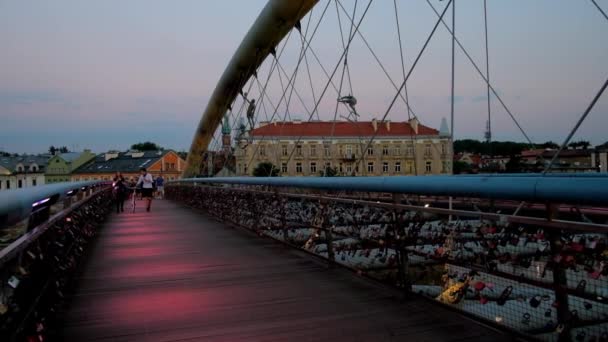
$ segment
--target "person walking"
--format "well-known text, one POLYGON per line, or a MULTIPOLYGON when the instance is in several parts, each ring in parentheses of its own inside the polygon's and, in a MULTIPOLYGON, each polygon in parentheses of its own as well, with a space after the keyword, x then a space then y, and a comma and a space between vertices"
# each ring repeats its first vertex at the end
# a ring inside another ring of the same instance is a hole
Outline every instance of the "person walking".
POLYGON ((161 174, 157 177, 155 183, 156 181, 157 197, 160 199, 164 199, 164 179, 161 174))
POLYGON ((146 200, 147 205, 146 206, 146 211, 149 212, 151 208, 152 198, 153 200, 154 181, 153 176, 147 172, 146 168, 141 167, 140 172, 140 176, 137 185, 142 185, 142 198, 146 200))
POLYGON ((113 180, 113 188, 116 204, 116 213, 124 212, 124 203, 127 191, 126 182, 124 178, 120 172, 117 172, 113 180))

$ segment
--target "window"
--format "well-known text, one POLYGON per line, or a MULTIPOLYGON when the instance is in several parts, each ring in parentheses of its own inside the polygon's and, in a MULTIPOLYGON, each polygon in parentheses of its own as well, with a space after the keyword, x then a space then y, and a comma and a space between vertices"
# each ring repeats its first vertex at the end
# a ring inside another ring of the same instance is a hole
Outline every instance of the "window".
POLYGON ((32 179, 32 185, 35 186, 37 185, 37 179, 33 178, 35 179, 32 179))
POLYGON ((407 148, 407 154, 410 158, 411 157, 414 155, 414 146, 412 145, 408 145, 407 148))
POLYGON ((426 163, 425 169, 426 173, 431 173, 432 171, 432 162, 428 161, 426 163))
POLYGON ((414 167, 412 162, 408 161, 407 164, 407 171, 409 174, 413 174, 414 172, 414 167))
POLYGON ((394 155, 398 156, 401 155, 401 147, 398 145, 394 147, 394 155))
POLYGON ((17 169, 18 172, 23 172, 23 167, 21 166, 20 165, 17 169))
POLYGON ((441 146, 441 152, 444 156, 447 152, 447 148, 446 143, 442 143, 441 146))
POLYGON ((385 156, 389 155, 389 147, 388 145, 384 145, 382 149, 382 155, 385 156))
POLYGON ((248 166, 246 165, 244 165, 244 174, 248 174, 248 166))
POLYGON ((374 171, 374 163, 372 162, 368 162, 367 169, 368 173, 373 173, 374 171))
POLYGON ((282 163, 281 168, 281 172, 283 173, 287 173, 288 171, 287 163, 282 163))
POLYGON ((302 163, 298 162, 297 164, 296 162, 296 173, 302 173, 302 163))
POLYGON ((36 166, 32 166, 31 168, 32 172, 37 172, 37 167, 36 166))
POLYGON ((394 171, 397 173, 400 173, 401 171, 401 164, 400 162, 396 162, 395 165, 394 171))
POLYGON ((282 156, 287 156, 288 154, 288 146, 286 145, 282 145, 282 156))
POLYGON ((310 165, 310 172, 312 173, 316 173, 317 171, 317 167, 315 162, 311 162, 310 165))
POLYGON ((10 189, 10 181, 8 180, 6 180, 6 189, 10 189))
POLYGON ((371 147, 368 147, 367 151, 367 155, 371 155, 370 156, 374 155, 374 151, 373 147, 369 146, 371 147))
POLYGON ((330 145, 329 144, 325 144, 324 147, 324 156, 326 157, 330 157, 331 155, 330 145))
POLYGON ((259 155, 262 156, 266 156, 266 149, 265 145, 260 145, 259 148, 259 155))
POLYGON ((18 188, 22 188, 23 184, 22 180, 20 178, 18 181, 18 188))
POLYGON ((343 163, 339 163, 339 172, 342 173, 343 171, 343 163))
POLYGON ((352 164, 348 163, 346 167, 346 171, 348 175, 349 173, 349 176, 352 172, 352 164))
POLYGON ((388 162, 383 162, 383 172, 385 173, 389 172, 389 166, 388 162))
POLYGON ((312 144, 314 145, 310 145, 310 156, 316 156, 316 145, 312 144))
POLYGON ((237 164, 237 173, 240 173, 238 174, 242 173, 242 164, 238 163, 240 164, 237 164))
POLYGON ((431 144, 427 144, 425 147, 425 156, 430 156, 432 155, 431 144))
POLYGON ((352 145, 346 145, 346 153, 347 157, 351 157, 353 153, 352 152, 352 145))
POLYGON ((298 156, 302 156, 302 147, 301 145, 297 145, 296 148, 296 155, 298 156))

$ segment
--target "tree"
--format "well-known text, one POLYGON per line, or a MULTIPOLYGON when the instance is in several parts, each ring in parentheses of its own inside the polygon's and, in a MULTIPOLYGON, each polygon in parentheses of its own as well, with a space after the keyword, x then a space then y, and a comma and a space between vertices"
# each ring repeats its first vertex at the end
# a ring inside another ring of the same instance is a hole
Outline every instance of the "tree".
POLYGON ((52 155, 56 155, 54 154, 58 151, 57 150, 52 144, 49 148, 49 153, 52 155))
POLYGON ((538 146, 544 149, 558 149, 559 147, 560 146, 556 143, 552 141, 548 141, 538 146))
POLYGON ((520 157, 516 155, 511 155, 509 160, 506 164, 505 166, 506 168, 506 172, 511 173, 518 173, 522 172, 522 168, 521 157, 520 157))
POLYGON ((325 170, 320 171, 320 176, 325 177, 333 177, 337 175, 337 173, 338 173, 336 168, 326 167, 325 170))
POLYGON ((454 161, 453 166, 453 172, 454 174, 469 173, 472 171, 471 165, 468 164, 468 163, 460 161, 454 161))
POLYGON ((163 148, 155 143, 147 141, 145 142, 140 142, 136 144, 133 144, 131 147, 132 150, 145 151, 154 151, 163 150, 163 148))
POLYGON ((253 175, 256 177, 277 177, 279 174, 279 169, 270 162, 262 162, 257 165, 257 166, 253 171, 253 175))
POLYGON ((572 142, 568 145, 568 146, 572 148, 577 148, 582 147, 582 149, 588 149, 591 144, 589 141, 583 140, 578 140, 580 141, 572 142))
POLYGON ((58 149, 59 153, 68 153, 70 152, 68 148, 65 146, 63 146, 58 149))

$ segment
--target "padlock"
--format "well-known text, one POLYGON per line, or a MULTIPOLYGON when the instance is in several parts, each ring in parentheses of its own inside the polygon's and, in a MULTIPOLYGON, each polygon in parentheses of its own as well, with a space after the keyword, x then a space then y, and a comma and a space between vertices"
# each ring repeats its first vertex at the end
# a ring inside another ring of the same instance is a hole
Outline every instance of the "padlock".
POLYGON ((547 309, 545 312, 545 317, 551 317, 552 315, 552 311, 551 309, 547 309))
POLYGON ((533 297, 532 297, 529 302, 531 307, 536 308, 541 304, 541 296, 537 295, 533 297))
POLYGON ((521 323, 525 325, 529 325, 530 323, 531 315, 528 313, 524 313, 522 317, 522 319, 521 323))
POLYGON ((586 300, 583 304, 585 309, 588 310, 592 309, 593 305, 589 302, 586 302, 586 300))
POLYGON ((502 306, 505 304, 507 300, 510 296, 512 292, 513 288, 512 286, 507 286, 503 291, 497 300, 497 305, 502 306))
POLYGON ((582 279, 578 284, 576 288, 576 291, 579 293, 584 293, 587 284, 586 280, 582 279))

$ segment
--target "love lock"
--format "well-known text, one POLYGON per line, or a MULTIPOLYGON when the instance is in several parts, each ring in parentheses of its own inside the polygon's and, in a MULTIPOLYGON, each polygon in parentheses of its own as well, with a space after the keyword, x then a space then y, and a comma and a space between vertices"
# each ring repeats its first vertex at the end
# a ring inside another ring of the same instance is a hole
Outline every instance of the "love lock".
POLYGON ((578 284, 576 288, 576 291, 580 293, 584 293, 587 284, 586 280, 582 279, 578 284))
POLYGON ((531 315, 528 313, 524 313, 522 319, 522 324, 527 325, 531 324, 530 323, 531 315))
POLYGON ((502 306, 506 303, 507 300, 510 296, 512 292, 513 288, 512 286, 507 286, 503 291, 500 296, 497 300, 497 305, 502 306))
POLYGON ((552 311, 551 309, 547 309, 545 312, 545 317, 551 317, 552 315, 552 311))
POLYGON ((532 297, 529 302, 531 307, 536 308, 541 304, 541 296, 537 295, 533 297, 532 297))

